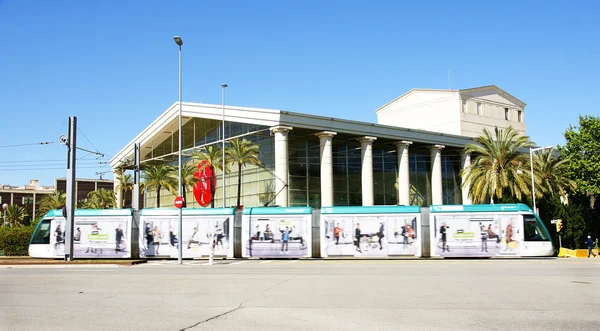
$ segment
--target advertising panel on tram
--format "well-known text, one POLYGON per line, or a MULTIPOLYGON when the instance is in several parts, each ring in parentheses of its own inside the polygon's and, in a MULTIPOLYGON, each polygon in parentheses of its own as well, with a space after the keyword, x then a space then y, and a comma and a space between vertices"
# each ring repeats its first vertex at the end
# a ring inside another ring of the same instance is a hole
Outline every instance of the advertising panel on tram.
POLYGON ((420 206, 351 206, 349 207, 327 207, 321 209, 321 257, 347 256, 360 257, 421 256, 421 229, 420 206))
POLYGON ((311 256, 311 232, 312 208, 308 207, 290 207, 286 208, 274 207, 257 207, 243 209, 242 228, 243 257, 261 257, 265 258, 284 257, 293 257, 298 258, 311 256))
POLYGON ((172 208, 161 208, 159 209, 143 209, 140 214, 140 234, 139 239, 140 257, 157 257, 174 258, 178 257, 178 248, 182 240, 182 258, 195 258, 208 257, 214 248, 214 256, 233 257, 233 222, 234 208, 210 208, 182 209, 182 237, 178 232, 179 226, 178 209, 172 208))

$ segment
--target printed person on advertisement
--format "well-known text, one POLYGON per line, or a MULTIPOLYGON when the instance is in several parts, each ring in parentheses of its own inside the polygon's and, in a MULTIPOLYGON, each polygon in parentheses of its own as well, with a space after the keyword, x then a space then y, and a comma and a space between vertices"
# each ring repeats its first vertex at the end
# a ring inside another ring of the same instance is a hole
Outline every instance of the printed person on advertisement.
POLYGON ((221 248, 223 248, 223 244, 222 240, 224 236, 223 233, 223 229, 220 228, 219 225, 216 225, 215 227, 216 243, 217 247, 219 245, 221 245, 221 248))
POLYGON ((149 249, 153 243, 153 235, 151 225, 148 223, 146 223, 146 238, 147 248, 149 249))
POLYGON ((74 236, 74 240, 75 242, 79 242, 81 237, 81 231, 79 227, 77 227, 76 232, 74 236))
POLYGON ((284 246, 285 248, 285 254, 289 254, 288 249, 289 235, 291 231, 287 225, 285 228, 286 229, 281 229, 280 231, 282 235, 282 243, 280 255, 284 253, 284 246))
POLYGON ((117 228, 115 230, 116 244, 115 249, 115 253, 121 252, 121 247, 120 249, 121 242, 124 238, 124 234, 122 228, 121 229, 122 225, 120 223, 117 228))
POLYGON ((377 232, 379 247, 380 245, 380 250, 384 249, 383 248, 382 240, 384 236, 384 226, 383 222, 380 222, 380 225, 378 233, 377 232))
POLYGON ((54 233, 56 238, 55 237, 56 242, 55 245, 55 249, 59 249, 58 248, 61 243, 64 243, 62 236, 63 231, 62 233, 61 225, 59 223, 54 233))
POLYGON ((301 244, 302 248, 303 247, 305 246, 303 237, 297 231, 294 232, 294 230, 296 230, 296 226, 292 226, 289 233, 290 234, 290 240, 299 240, 301 244), (292 232, 293 233, 297 233, 297 235, 293 236, 291 236, 292 232))
POLYGON ((155 255, 159 255, 161 233, 158 226, 155 226, 153 232, 154 244, 156 248, 155 253, 155 255))
POLYGON ((360 242, 362 235, 360 227, 360 223, 358 223, 356 224, 355 235, 355 241, 356 250, 360 253, 362 254, 362 251, 360 247, 360 242))
POLYGON ((449 248, 447 245, 447 228, 449 228, 445 222, 444 222, 442 226, 440 227, 440 231, 442 243, 442 248, 443 248, 442 252, 448 251, 449 252, 450 252, 449 248))
POLYGON ((336 244, 337 245, 339 244, 339 240, 342 229, 339 223, 337 223, 337 224, 334 228, 334 236, 336 244))
POLYGON ((480 226, 481 242, 482 240, 481 247, 481 252, 488 252, 487 248, 487 244, 488 234, 487 229, 483 223, 482 225, 481 221, 479 224, 480 226))
POLYGON ((199 238, 198 231, 197 227, 194 227, 194 231, 192 235, 189 239, 187 248, 189 249, 191 248, 191 244, 198 244, 199 246, 199 238))

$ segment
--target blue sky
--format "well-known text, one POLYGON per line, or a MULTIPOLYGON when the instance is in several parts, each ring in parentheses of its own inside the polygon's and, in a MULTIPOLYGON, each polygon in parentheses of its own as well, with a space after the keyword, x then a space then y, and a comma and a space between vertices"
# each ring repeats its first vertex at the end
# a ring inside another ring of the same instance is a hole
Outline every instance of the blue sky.
POLYGON ((56 142, 61 134, 66 134, 68 117, 77 115, 81 134, 78 139, 81 147, 102 152, 108 156, 97 161, 94 155, 79 152, 80 161, 78 177, 97 178, 96 172, 111 171, 106 162, 178 98, 178 54, 172 37, 179 34, 184 40, 184 101, 221 104, 220 83, 228 83, 227 104, 264 108, 271 108, 376 122, 375 109, 412 88, 448 88, 447 71, 451 70, 451 88, 458 89, 494 84, 527 103, 526 120, 528 135, 539 145, 564 144, 563 133, 570 124, 577 125, 578 114, 600 116, 599 21, 600 6, 597 1, 564 2, 504 1, 500 2, 305 1, 57 1, 0 0, 0 184, 25 185, 31 179, 38 179, 45 185, 53 185, 55 177, 65 177, 66 148, 58 144, 5 147, 47 141, 56 142))

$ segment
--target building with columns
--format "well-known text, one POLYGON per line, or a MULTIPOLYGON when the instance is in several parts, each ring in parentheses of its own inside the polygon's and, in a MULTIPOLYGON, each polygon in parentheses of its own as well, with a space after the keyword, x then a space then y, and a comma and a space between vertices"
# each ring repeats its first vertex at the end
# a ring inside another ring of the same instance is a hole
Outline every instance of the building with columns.
MULTIPOLYGON (((309 206, 316 207, 358 205, 393 205, 468 204, 467 189, 461 187, 461 169, 470 164, 470 156, 463 153, 464 146, 472 141, 476 131, 502 123, 503 127, 512 126, 525 133, 523 103, 496 86, 464 90, 429 91, 437 95, 445 94, 458 108, 440 110, 432 106, 440 103, 425 101, 419 102, 413 101, 413 107, 401 106, 403 99, 411 99, 419 90, 413 90, 377 110, 379 124, 298 113, 280 110, 228 106, 224 108, 225 132, 222 132, 222 105, 182 103, 182 148, 185 162, 191 162, 191 154, 210 145, 220 147, 223 139, 246 138, 259 146, 262 167, 248 165, 242 169, 242 206, 309 206), (469 107, 465 113, 460 103, 470 105, 490 99, 489 104, 499 103, 501 98, 514 102, 514 108, 510 108, 523 126, 518 126, 508 120, 503 121, 497 118, 497 112, 482 111, 481 115, 472 114, 469 107), (443 110, 451 113, 443 124, 435 113, 443 110), (476 121, 469 119, 471 115, 480 116, 476 121), (480 127, 474 130, 475 121, 480 127)), ((176 102, 124 147, 110 162, 113 169, 127 168, 133 156, 135 143, 141 144, 141 166, 158 163, 178 164, 178 114, 179 106, 176 102)), ((223 174, 217 170, 215 206, 222 206, 224 193, 226 206, 235 206, 237 194, 237 167, 232 167, 225 177, 225 193, 223 190, 223 174)), ((174 198, 167 190, 159 192, 144 192, 144 206, 155 207, 156 194, 161 194, 162 206, 170 206, 174 198)), ((187 207, 197 207, 192 191, 188 190, 187 207)))

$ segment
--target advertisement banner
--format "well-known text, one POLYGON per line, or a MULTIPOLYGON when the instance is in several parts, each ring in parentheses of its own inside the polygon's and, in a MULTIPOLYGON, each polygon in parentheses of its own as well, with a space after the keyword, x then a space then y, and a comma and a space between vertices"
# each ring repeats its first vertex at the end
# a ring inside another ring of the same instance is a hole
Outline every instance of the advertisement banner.
POLYGON ((182 258, 195 258, 208 257, 214 247, 214 256, 227 257, 232 255, 231 234, 232 216, 189 216, 184 216, 182 226, 183 235, 181 238, 178 233, 178 226, 179 222, 177 217, 169 216, 143 216, 140 220, 140 257, 156 257, 177 258, 180 241, 183 237, 182 248, 182 258))
POLYGON ((242 242, 244 245, 244 257, 295 257, 297 258, 310 256, 311 222, 311 215, 294 215, 283 214, 279 215, 243 215, 242 228, 242 242))
POLYGON ((386 215, 354 214, 327 214, 322 216, 322 256, 384 257, 404 255, 411 256, 421 256, 420 234, 419 230, 420 224, 418 215, 410 214, 386 215))
POLYGON ((467 256, 480 257, 503 256, 514 256, 520 254, 520 248, 523 238, 521 216, 513 214, 509 215, 480 215, 473 217, 466 215, 435 215, 433 227, 432 253, 441 256, 467 256))
MULTIPOLYGON (((74 258, 131 258, 131 253, 129 245, 130 240, 130 217, 90 218, 76 217, 73 235, 74 250, 73 255, 74 258)), ((61 218, 53 220, 52 224, 50 242, 54 256, 64 256, 65 234, 65 220, 61 218)))

